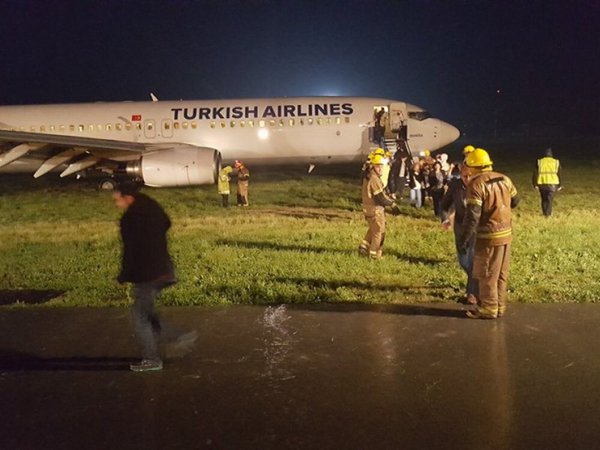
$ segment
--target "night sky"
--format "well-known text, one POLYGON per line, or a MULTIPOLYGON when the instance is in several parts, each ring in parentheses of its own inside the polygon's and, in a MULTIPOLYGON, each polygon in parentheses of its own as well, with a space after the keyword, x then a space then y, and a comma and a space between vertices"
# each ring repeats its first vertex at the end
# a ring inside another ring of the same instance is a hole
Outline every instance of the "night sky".
POLYGON ((0 1, 0 105, 104 101, 147 100, 151 91, 163 100, 325 95, 375 96, 403 100, 428 108, 432 114, 474 135, 492 132, 495 113, 504 131, 517 130, 525 123, 534 128, 561 130, 568 135, 600 135, 600 0, 544 1, 272 1, 251 0, 243 1, 0 1))

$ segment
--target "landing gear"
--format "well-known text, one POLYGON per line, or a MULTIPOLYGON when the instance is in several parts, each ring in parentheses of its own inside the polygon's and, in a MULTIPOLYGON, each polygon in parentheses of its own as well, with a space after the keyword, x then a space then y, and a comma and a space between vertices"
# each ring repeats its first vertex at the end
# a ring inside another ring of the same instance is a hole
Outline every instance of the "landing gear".
POLYGON ((98 184, 98 188, 101 190, 111 191, 115 189, 116 189, 118 183, 116 182, 118 181, 113 178, 102 178, 98 184))

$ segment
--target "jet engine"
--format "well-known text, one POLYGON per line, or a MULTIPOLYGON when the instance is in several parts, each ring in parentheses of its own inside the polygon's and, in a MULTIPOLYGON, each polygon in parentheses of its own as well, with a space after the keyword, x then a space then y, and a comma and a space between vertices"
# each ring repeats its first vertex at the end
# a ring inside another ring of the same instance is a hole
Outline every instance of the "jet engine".
POLYGON ((215 149, 190 146, 180 146, 155 150, 143 154, 140 159, 127 164, 126 171, 129 176, 141 178, 146 185, 156 187, 167 187, 212 184, 216 183, 221 163, 221 154, 215 149))

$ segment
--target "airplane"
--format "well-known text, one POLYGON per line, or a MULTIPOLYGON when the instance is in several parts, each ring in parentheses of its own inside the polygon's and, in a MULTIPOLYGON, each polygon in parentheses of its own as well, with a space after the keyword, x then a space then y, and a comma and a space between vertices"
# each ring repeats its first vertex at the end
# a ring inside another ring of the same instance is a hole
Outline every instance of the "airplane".
POLYGON ((405 142, 413 154, 426 150, 434 151, 459 139, 460 131, 453 126, 433 117, 424 109, 408 103, 388 99, 360 97, 300 97, 261 99, 177 101, 160 101, 151 93, 152 101, 12 106, 0 106, 0 172, 31 173, 36 178, 58 170, 61 177, 98 173, 106 175, 101 188, 113 188, 118 177, 141 180, 148 186, 160 187, 214 184, 222 163, 242 160, 248 164, 273 165, 346 163, 364 161, 369 152, 384 142, 373 142, 374 118, 383 116, 380 122, 385 124, 385 138, 393 147, 399 130, 403 130, 405 142))

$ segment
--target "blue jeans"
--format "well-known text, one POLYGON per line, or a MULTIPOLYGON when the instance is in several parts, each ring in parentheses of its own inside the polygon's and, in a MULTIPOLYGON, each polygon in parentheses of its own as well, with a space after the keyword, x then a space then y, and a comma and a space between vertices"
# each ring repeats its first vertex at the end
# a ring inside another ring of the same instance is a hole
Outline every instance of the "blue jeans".
MULTIPOLYGON (((478 291, 477 280, 472 276, 473 270, 473 265, 475 245, 475 239, 473 238, 469 243, 466 253, 461 253, 458 251, 458 247, 456 248, 457 258, 460 266, 465 272, 467 276, 467 285, 466 294, 472 294, 478 297, 478 291)), ((461 230, 454 229, 455 237, 455 242, 457 242, 461 230)))
POLYGON ((164 282, 160 281, 150 281, 152 282, 136 283, 133 286, 134 303, 132 313, 134 326, 135 336, 142 352, 142 358, 156 361, 161 359, 158 346, 158 341, 160 337, 165 338, 170 341, 178 338, 182 333, 174 327, 161 321, 158 315, 154 310, 154 304, 157 297, 165 286, 164 282))
POLYGON ((420 188, 416 189, 414 188, 410 190, 410 203, 418 208, 422 208, 422 192, 420 188))

